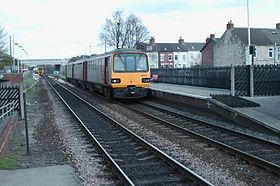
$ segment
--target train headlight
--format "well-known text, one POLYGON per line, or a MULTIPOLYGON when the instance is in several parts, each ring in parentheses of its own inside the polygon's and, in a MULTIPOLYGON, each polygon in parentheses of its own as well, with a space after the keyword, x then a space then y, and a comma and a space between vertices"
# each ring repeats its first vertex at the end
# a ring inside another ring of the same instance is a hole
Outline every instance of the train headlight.
POLYGON ((149 83, 150 82, 150 78, 142 78, 142 83, 149 83))
POLYGON ((122 81, 120 79, 111 79, 111 82, 112 84, 119 83, 122 81))

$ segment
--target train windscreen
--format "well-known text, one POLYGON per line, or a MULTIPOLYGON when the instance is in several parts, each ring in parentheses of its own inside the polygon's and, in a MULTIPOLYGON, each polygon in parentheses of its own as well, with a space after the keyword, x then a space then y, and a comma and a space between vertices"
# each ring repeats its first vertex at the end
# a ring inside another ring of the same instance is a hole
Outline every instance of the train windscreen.
POLYGON ((115 54, 114 57, 114 71, 117 72, 147 72, 148 70, 148 63, 147 56, 144 54, 125 54, 121 53, 123 54, 115 54))

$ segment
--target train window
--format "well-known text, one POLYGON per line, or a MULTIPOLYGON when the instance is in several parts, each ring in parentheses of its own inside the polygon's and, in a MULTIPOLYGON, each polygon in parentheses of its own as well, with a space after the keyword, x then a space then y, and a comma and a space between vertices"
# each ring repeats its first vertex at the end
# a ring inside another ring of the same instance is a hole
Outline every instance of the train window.
POLYGON ((136 67, 135 61, 135 57, 133 55, 131 56, 127 56, 126 59, 126 64, 125 62, 126 66, 126 71, 135 71, 136 67))
POLYGON ((118 56, 115 57, 114 64, 114 70, 117 71, 124 71, 125 69, 125 61, 124 57, 122 57, 118 55, 118 56))
POLYGON ((139 71, 146 71, 148 70, 147 59, 144 55, 139 55, 137 59, 136 57, 136 70, 139 71))
POLYGON ((144 71, 148 71, 148 64, 146 55, 142 54, 116 54, 114 57, 114 71, 118 71, 123 72, 125 71, 130 72, 144 71))

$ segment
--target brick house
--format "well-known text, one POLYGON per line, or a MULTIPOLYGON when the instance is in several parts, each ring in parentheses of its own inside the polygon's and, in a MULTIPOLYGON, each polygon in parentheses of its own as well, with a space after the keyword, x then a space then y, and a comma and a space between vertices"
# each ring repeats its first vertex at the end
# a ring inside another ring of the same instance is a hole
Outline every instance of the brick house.
POLYGON ((254 64, 258 65, 265 64, 280 64, 280 23, 277 23, 275 29, 263 28, 250 28, 251 41, 251 45, 255 45, 256 53, 253 59, 253 64, 252 61, 252 56, 249 55, 248 36, 248 28, 244 27, 244 28, 239 27, 235 28, 231 20, 227 25, 227 29, 222 36, 217 42, 214 46, 213 50, 214 56, 214 66, 228 66, 232 64, 235 65, 245 65, 254 64))
POLYGON ((213 49, 215 44, 218 42, 218 38, 215 38, 215 34, 211 34, 210 37, 207 38, 206 41, 205 45, 203 47, 200 51, 202 56, 202 59, 201 66, 206 67, 214 67, 214 53, 213 49))
POLYGON ((183 41, 185 40, 180 37, 178 41, 178 43, 156 43, 154 37, 151 37, 150 41, 148 44, 144 43, 138 43, 136 44, 136 48, 146 52, 149 57, 150 67, 153 68, 185 68, 201 64, 201 55, 200 51, 201 49, 204 45, 204 43, 185 42, 183 41))

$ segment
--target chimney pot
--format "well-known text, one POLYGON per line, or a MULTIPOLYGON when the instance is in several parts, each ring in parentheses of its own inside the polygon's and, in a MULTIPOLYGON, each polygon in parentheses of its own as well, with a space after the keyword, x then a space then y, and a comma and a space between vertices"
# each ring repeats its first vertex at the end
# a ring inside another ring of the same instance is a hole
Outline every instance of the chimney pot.
POLYGON ((227 26, 226 24, 227 30, 235 28, 234 27, 234 25, 231 19, 227 24, 227 26))
POLYGON ((155 38, 153 37, 151 37, 150 41, 150 45, 154 45, 155 43, 155 38))
POLYGON ((179 44, 184 44, 184 40, 180 35, 179 41, 178 39, 179 44))

